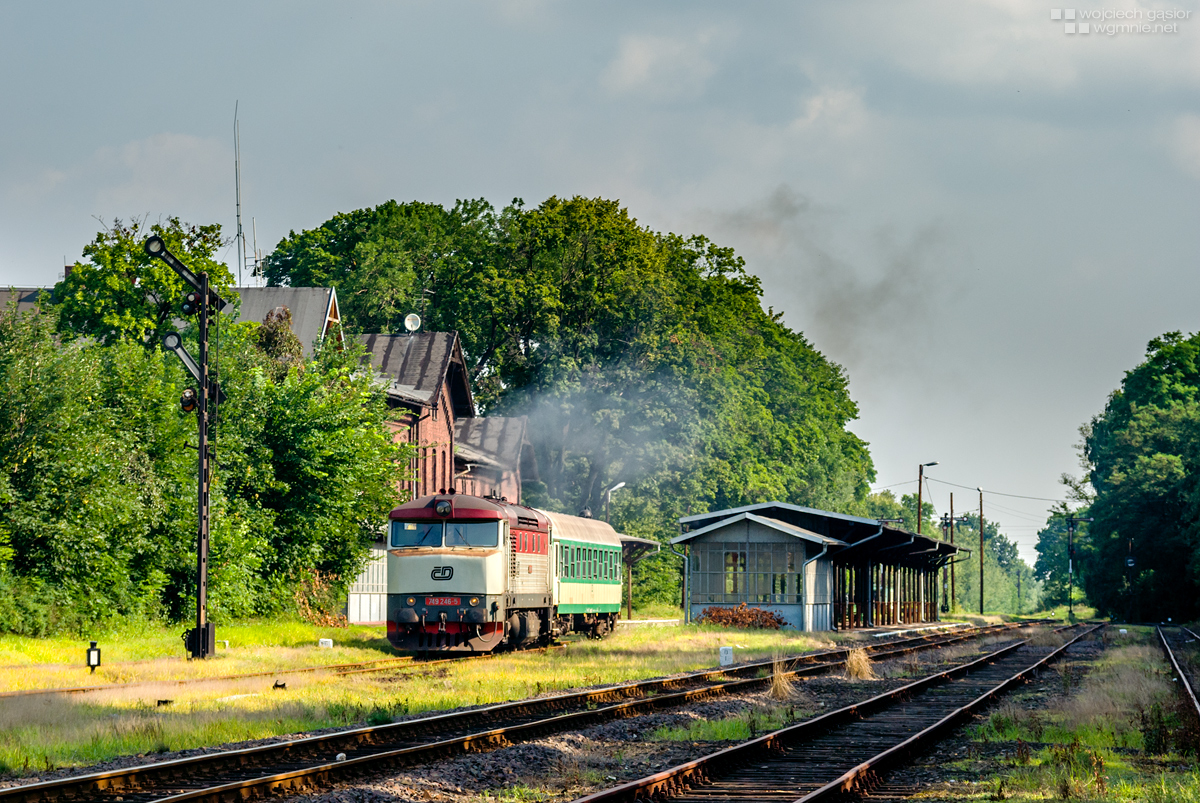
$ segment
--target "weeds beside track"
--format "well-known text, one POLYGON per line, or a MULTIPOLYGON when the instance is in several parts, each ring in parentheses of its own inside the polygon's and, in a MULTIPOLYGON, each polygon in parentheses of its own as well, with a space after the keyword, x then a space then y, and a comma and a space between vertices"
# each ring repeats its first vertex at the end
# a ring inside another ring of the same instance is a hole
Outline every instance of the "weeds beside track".
POLYGON ((1103 626, 1099 624, 1038 659, 1031 655, 1027 639, 960 667, 935 674, 892 691, 642 779, 580 798, 577 803, 630 803, 634 801, 671 799, 693 803, 744 800, 816 803, 873 784, 879 771, 935 740, 975 710, 1064 653, 1070 645, 1103 626))
MULTIPOLYGON (((533 699, 251 748, 57 780, 0 790, 0 800, 110 799, 119 795, 126 801, 153 800, 211 800, 242 797, 274 790, 294 790, 380 770, 385 767, 412 764, 469 751, 489 750, 555 732, 570 731, 615 718, 633 716, 723 694, 772 685, 782 673, 793 677, 828 672, 842 667, 849 649, 838 649, 786 659, 787 669, 781 673, 776 660, 751 662, 730 668, 533 699)), ((1015 626, 1001 625, 938 636, 921 636, 868 647, 874 658, 882 659, 1005 632, 1015 626)))

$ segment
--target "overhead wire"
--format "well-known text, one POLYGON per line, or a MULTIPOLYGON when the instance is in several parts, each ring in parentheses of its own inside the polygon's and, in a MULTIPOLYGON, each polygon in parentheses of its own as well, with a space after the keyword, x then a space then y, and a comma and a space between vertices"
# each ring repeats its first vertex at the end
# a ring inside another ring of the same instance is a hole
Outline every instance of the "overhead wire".
POLYGON ((1057 502, 1063 502, 1067 500, 1031 496, 1011 494, 983 489, 959 484, 933 478, 926 478, 935 482, 975 491, 982 491, 984 494, 1040 501, 1057 502))

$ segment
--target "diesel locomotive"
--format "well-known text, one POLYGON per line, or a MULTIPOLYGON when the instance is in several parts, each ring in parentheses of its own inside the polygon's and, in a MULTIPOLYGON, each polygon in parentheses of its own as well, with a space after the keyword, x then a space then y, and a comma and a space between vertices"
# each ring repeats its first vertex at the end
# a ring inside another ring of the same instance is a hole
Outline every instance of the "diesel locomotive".
POLYGON ((620 538, 606 522, 532 509, 498 499, 456 494, 437 494, 413 500, 394 509, 389 516, 387 571, 387 637, 395 648, 406 651, 480 652, 549 643, 553 638, 573 631, 600 638, 613 628, 619 615, 622 579, 620 538))

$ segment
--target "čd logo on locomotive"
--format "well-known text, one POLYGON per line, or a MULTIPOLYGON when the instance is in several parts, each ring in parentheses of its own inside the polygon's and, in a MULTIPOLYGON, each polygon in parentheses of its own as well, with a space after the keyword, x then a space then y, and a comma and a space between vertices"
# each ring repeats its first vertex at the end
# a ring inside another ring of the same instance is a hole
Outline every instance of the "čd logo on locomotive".
POLYGON ((453 575, 453 566, 437 566, 432 569, 431 574, 431 579, 438 581, 450 580, 453 575))

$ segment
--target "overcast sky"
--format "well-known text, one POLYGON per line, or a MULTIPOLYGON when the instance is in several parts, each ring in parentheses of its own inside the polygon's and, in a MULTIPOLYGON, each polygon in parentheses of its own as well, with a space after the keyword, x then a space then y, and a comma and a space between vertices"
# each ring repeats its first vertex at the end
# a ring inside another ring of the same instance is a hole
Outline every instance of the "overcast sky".
MULTIPOLYGON (((1200 2, 1076 6, 1077 26, 1093 12, 1127 10, 1181 11, 1170 32, 1068 33, 1048 2, 612 2, 289 3, 5 3, 0 9, 0 284, 51 285, 100 228, 96 218, 172 215, 234 229, 233 113, 240 100, 244 224, 256 218, 259 247, 267 252, 288 230, 314 227, 340 211, 397 201, 486 197, 499 207, 517 196, 534 205, 550 195, 618 197, 640 221, 658 230, 704 233, 737 249, 764 280, 765 302, 846 370, 862 416, 851 428, 870 443, 881 486, 914 491, 917 463, 938 460, 930 478, 1010 494, 1061 499, 1060 473, 1078 473, 1078 431, 1162 331, 1200 329, 1200 2)), ((985 517, 998 519, 1028 559, 1047 502, 986 495, 985 517)), ((930 484, 937 511, 977 507, 975 492, 930 484)))

